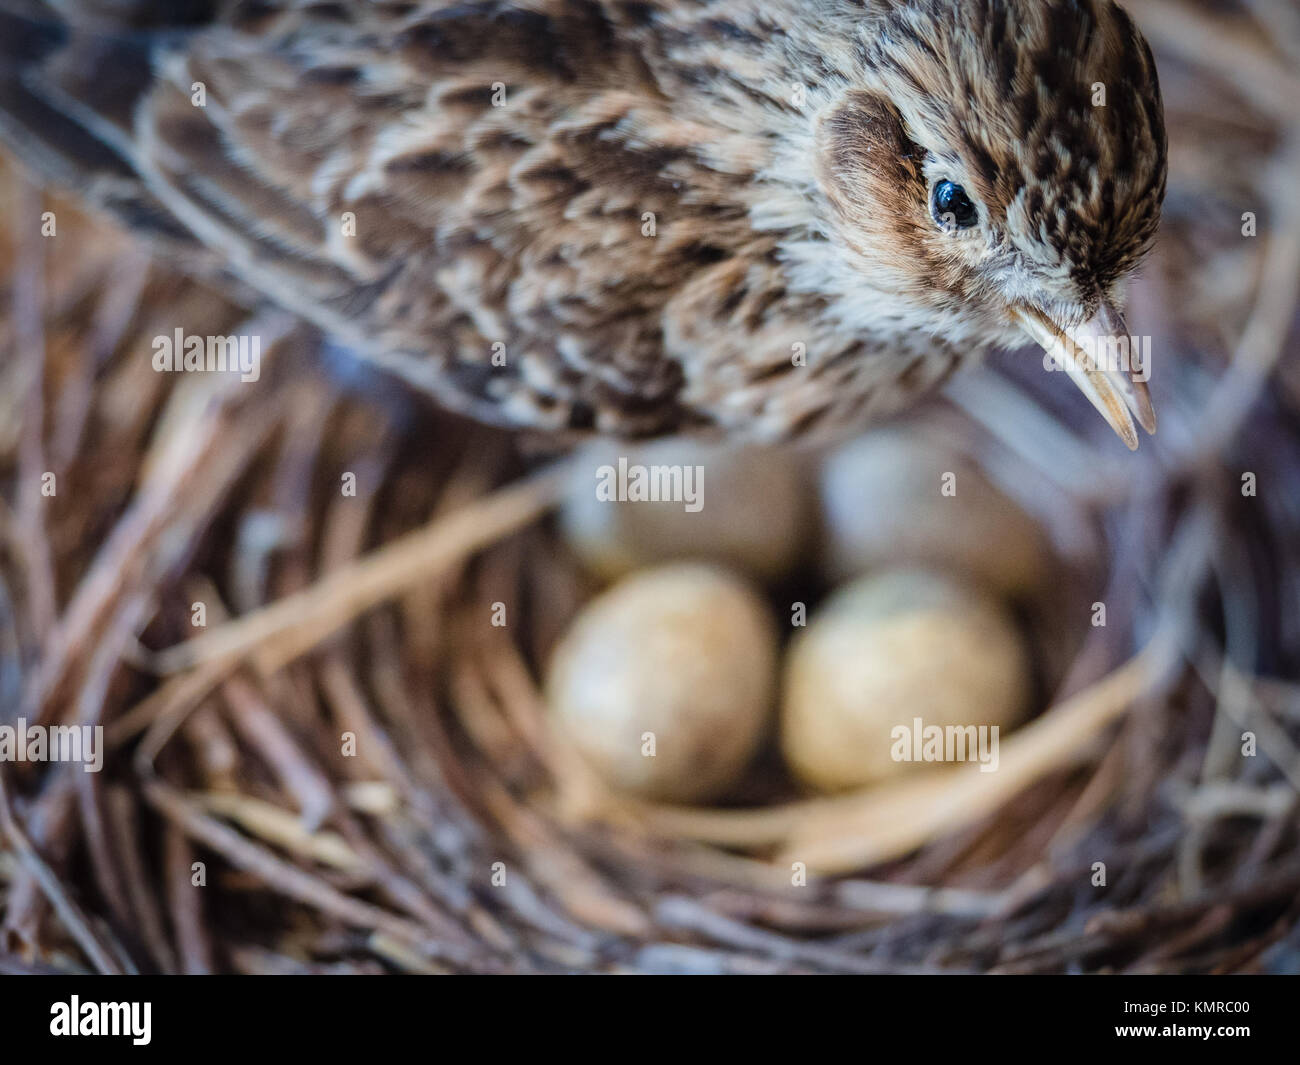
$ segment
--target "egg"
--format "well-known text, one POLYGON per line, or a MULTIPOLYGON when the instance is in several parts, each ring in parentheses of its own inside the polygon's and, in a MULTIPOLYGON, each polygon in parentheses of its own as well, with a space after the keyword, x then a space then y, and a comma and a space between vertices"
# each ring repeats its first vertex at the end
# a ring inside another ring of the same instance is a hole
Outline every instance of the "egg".
POLYGON ((585 450, 559 516, 564 537, 589 570, 610 580, 644 566, 675 560, 712 561, 767 581, 783 579, 798 565, 807 550, 816 506, 801 459, 786 450, 723 447, 676 439, 635 446, 600 443, 585 450))
POLYGON ((547 700, 556 730, 610 787, 635 797, 671 802, 703 802, 725 793, 738 779, 770 729, 776 698, 777 636, 768 607, 745 581, 722 569, 702 564, 680 563, 644 571, 622 580, 591 601, 580 613, 553 652, 546 685, 547 700))
POLYGON ((863 436, 828 455, 822 466, 819 495, 824 542, 822 552, 828 577, 836 582, 884 566, 914 565, 941 569, 1005 595, 1030 595, 1048 585, 1053 555, 1046 532, 1008 496, 990 482, 977 465, 941 441, 912 430, 886 429, 863 436))
POLYGON ((1030 663, 1018 628, 1001 603, 942 575, 913 570, 883 572, 842 587, 810 620, 808 626, 792 642, 785 661, 780 743, 786 762, 798 778, 818 791, 834 791, 864 786, 889 778, 932 756, 933 729, 962 728, 963 758, 973 760, 988 741, 1024 718, 1030 695, 1030 663))

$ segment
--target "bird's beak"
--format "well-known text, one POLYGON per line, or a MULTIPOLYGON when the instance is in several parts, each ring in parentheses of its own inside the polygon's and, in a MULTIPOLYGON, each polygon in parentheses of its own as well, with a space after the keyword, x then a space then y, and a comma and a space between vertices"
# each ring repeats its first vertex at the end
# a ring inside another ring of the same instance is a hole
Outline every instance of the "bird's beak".
POLYGON ((1047 352, 1055 366, 1063 368, 1131 450, 1136 450, 1140 442, 1133 419, 1150 435, 1156 431, 1156 419, 1145 380, 1147 368, 1132 356, 1122 359, 1098 358, 1098 353, 1113 354, 1120 350, 1129 354, 1127 327, 1121 315, 1109 302, 1104 301, 1096 315, 1079 326, 1063 327, 1039 309, 1018 304, 1010 308, 1013 318, 1029 336, 1047 352))

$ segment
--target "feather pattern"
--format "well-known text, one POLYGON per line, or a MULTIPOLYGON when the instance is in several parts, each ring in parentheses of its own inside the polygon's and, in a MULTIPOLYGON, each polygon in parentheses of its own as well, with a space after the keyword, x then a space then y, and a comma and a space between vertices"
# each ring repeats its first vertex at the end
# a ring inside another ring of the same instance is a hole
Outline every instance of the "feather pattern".
MULTIPOLYGON (((1129 20, 1108 0, 863 0, 429 0, 346 4, 304 0, 189 3, 181 12, 153 2, 105 1, 55 13, 66 39, 10 83, 90 129, 126 166, 107 165, 121 202, 133 179, 138 210, 174 221, 259 292, 312 321, 445 404, 483 419, 550 429, 639 435, 709 429, 769 440, 861 422, 902 408, 991 345, 1016 339, 995 293, 1000 285, 1083 314, 1091 298, 1115 285, 1150 243, 1163 189, 1163 136, 1150 58, 1129 20), (986 204, 988 230, 964 244, 936 234, 926 195, 939 169, 958 169, 986 204), (1114 109, 1089 113, 1078 86, 1112 81, 1114 109), (93 71, 120 69, 124 98, 98 103, 93 71), (1045 277, 1070 291, 1042 296, 1045 277)), ((23 101, 0 97, 12 137, 23 101)))

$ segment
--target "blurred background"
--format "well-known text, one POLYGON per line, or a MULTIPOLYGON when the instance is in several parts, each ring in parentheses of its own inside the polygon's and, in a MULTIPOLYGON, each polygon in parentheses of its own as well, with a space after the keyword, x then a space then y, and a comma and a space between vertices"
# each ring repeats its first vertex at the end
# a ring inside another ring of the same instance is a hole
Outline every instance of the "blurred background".
POLYGON ((734 452, 681 440, 558 451, 553 442, 484 428, 442 413, 275 309, 197 276, 9 157, 0 158, 0 723, 103 727, 103 771, 31 760, 0 761, 0 971, 327 972, 1300 972, 1300 360, 1296 338, 1300 267, 1300 11, 1291 0, 1129 0, 1160 67, 1171 147, 1170 187, 1158 247, 1129 292, 1130 331, 1149 340, 1158 432, 1131 455, 1071 385, 1029 352, 1003 354, 904 419, 833 447, 734 452), (155 372, 153 341, 180 328, 188 335, 261 335, 261 377, 155 372), (639 472, 693 478, 702 503, 613 501, 599 491, 611 472, 628 489, 639 472), (927 757, 923 725, 997 727, 997 754, 927 757))

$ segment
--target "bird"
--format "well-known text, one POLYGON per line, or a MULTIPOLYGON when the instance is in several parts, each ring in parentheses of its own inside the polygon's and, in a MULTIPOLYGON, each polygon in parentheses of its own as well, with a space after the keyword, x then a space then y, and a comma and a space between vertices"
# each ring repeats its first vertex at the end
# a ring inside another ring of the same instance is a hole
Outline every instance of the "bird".
POLYGON ((0 0, 0 134, 28 164, 70 185, 171 249, 197 248, 241 282, 449 408, 483 421, 565 434, 643 437, 687 432, 768 443, 846 432, 902 412, 993 350, 1042 346, 1132 449, 1156 424, 1144 373, 1096 359, 1097 343, 1128 333, 1121 312, 1127 280, 1154 243, 1166 186, 1167 144, 1153 54, 1130 15, 1111 0, 190 0, 0 0))

